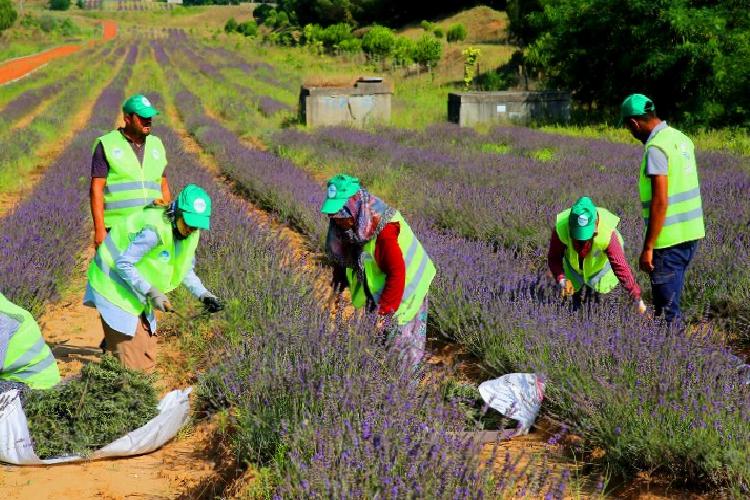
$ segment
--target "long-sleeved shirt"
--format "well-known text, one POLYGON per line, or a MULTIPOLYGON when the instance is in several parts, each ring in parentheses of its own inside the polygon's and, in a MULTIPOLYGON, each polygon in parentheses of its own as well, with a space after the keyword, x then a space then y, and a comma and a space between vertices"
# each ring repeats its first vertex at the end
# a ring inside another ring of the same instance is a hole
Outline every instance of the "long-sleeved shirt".
POLYGON ((378 266, 386 276, 386 281, 378 303, 379 314, 391 314, 396 312, 400 305, 405 287, 406 269, 402 251, 398 243, 398 238, 401 226, 396 221, 385 225, 376 239, 375 253, 374 257, 378 266))
MULTIPOLYGON (((628 264, 622 246, 614 230, 610 238, 610 242, 605 252, 615 275, 631 297, 637 300, 641 298, 641 291, 628 264)), ((558 282, 565 277, 563 263, 564 255, 567 247, 559 238, 556 229, 553 228, 548 253, 548 266, 556 281, 558 282)), ((591 249, 592 243, 589 239, 579 253, 579 264, 582 268, 582 262, 591 249)))
MULTIPOLYGON (((147 294, 152 285, 142 277, 134 265, 159 243, 159 237, 155 230, 147 227, 140 231, 133 239, 128 247, 115 262, 115 270, 122 279, 127 283, 138 298, 145 304, 147 300, 147 294)), ((88 282, 84 299, 84 304, 97 309, 106 323, 113 329, 130 337, 135 334, 139 318, 135 315, 125 311, 95 291, 88 282)), ((206 295, 208 291, 194 272, 195 260, 182 282, 194 296, 199 298, 206 295)), ((146 316, 152 332, 156 331, 157 325, 156 318, 152 308, 146 316)), ((176 241, 178 253, 182 241, 176 241)))

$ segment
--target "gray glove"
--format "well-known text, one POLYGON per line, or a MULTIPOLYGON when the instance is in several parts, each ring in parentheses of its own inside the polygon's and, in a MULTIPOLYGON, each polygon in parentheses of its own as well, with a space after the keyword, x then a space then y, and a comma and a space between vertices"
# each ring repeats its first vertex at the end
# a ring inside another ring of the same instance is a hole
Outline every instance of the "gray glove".
POLYGON ((147 295, 154 307, 156 309, 163 312, 170 312, 174 311, 174 310, 166 295, 162 292, 154 287, 151 287, 147 293, 147 295))

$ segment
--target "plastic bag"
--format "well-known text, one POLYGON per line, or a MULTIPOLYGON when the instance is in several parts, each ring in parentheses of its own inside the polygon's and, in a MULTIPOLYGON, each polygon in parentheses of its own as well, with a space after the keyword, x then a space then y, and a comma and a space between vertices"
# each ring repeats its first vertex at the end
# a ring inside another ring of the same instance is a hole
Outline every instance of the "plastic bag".
POLYGON ((138 455, 152 452, 162 446, 174 437, 187 420, 190 411, 188 396, 192 390, 190 387, 184 390, 174 390, 163 397, 158 406, 159 414, 146 424, 96 451, 87 457, 75 456, 68 456, 51 459, 41 460, 34 451, 25 413, 21 404, 18 390, 11 390, 0 394, 0 462, 21 465, 31 465, 65 463, 103 458, 138 455))
POLYGON ((544 381, 541 376, 531 373, 514 373, 504 375, 496 379, 486 381, 479 385, 478 389, 485 403, 505 416, 517 420, 519 425, 515 435, 528 434, 530 427, 534 424, 542 403, 544 395, 544 381))

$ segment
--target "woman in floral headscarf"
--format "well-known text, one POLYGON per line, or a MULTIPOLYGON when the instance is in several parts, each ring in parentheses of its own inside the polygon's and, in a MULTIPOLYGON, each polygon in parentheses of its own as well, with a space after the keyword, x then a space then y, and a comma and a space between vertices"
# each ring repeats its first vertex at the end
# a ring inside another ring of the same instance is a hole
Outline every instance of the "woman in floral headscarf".
POLYGON ((427 296, 429 287, 435 275, 435 267, 409 226, 398 211, 390 207, 362 187, 358 179, 340 173, 328 181, 327 197, 320 211, 329 216, 330 222, 326 246, 327 253, 335 263, 333 284, 335 293, 340 293, 346 286, 350 287, 353 305, 358 308, 366 306, 370 310, 391 318, 391 338, 393 347, 398 350, 404 362, 413 367, 418 365, 424 353, 426 338, 427 296))

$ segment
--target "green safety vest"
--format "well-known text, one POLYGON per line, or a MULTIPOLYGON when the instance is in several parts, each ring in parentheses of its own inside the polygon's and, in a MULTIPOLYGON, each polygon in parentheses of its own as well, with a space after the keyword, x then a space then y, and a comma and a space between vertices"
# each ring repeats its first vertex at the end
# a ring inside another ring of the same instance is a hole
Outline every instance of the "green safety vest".
POLYGON ((109 170, 104 191, 104 223, 107 228, 114 227, 123 219, 157 199, 162 198, 161 180, 167 163, 165 149, 160 139, 152 135, 147 136, 144 147, 143 164, 140 164, 130 144, 119 130, 114 130, 96 139, 94 147, 101 142, 109 166, 109 170))
POLYGON ((597 208, 598 218, 597 233, 593 236, 592 247, 583 260, 583 269, 581 269, 579 256, 573 245, 569 227, 570 208, 557 215, 556 224, 556 231, 560 240, 566 247, 563 262, 563 266, 566 278, 572 282, 575 291, 579 291, 584 283, 597 292, 602 293, 608 293, 618 285, 619 281, 612 269, 606 251, 611 240, 611 235, 614 230, 622 246, 623 239, 617 228, 620 218, 603 208, 597 208))
POLYGON ((640 172, 639 187, 642 206, 642 213, 647 228, 649 223, 652 192, 651 180, 646 173, 647 155, 649 147, 657 147, 666 155, 668 162, 668 204, 664 225, 656 241, 654 249, 667 248, 685 242, 704 238, 705 232, 701 197, 693 144, 691 140, 681 132, 671 127, 665 127, 646 143, 640 172))
POLYGON ((38 325, 30 313, 7 300, 4 296, 0 293, 0 314, 10 317, 20 324, 15 332, 11 333, 7 346, 4 359, 0 359, 0 380, 21 382, 26 384, 33 389, 48 389, 60 382, 60 375, 56 361, 50 349, 45 342, 38 325))
MULTIPOLYGON (((428 292, 429 287, 436 273, 435 266, 405 220, 397 211, 389 222, 398 222, 400 226, 398 243, 404 257, 406 273, 405 280, 405 286, 400 305, 394 316, 399 326, 408 323, 416 316, 428 292)), ((363 246, 364 272, 368 287, 376 303, 378 302, 385 286, 386 275, 378 266, 374 258, 376 242, 374 237, 363 246)), ((346 272, 350 286, 353 305, 358 308, 364 306, 367 299, 364 286, 358 282, 357 276, 353 269, 348 268, 346 272)))
POLYGON ((150 312, 151 305, 145 297, 133 289, 120 277, 115 268, 116 259, 128 248, 132 239, 146 227, 154 228, 159 238, 159 243, 136 263, 135 268, 145 280, 154 287, 164 293, 174 290, 182 281, 191 268, 198 243, 200 231, 196 230, 183 240, 174 239, 171 223, 166 219, 165 208, 150 206, 128 217, 112 229, 98 249, 88 268, 88 278, 90 286, 98 293, 123 310, 137 316, 144 312, 150 312))

